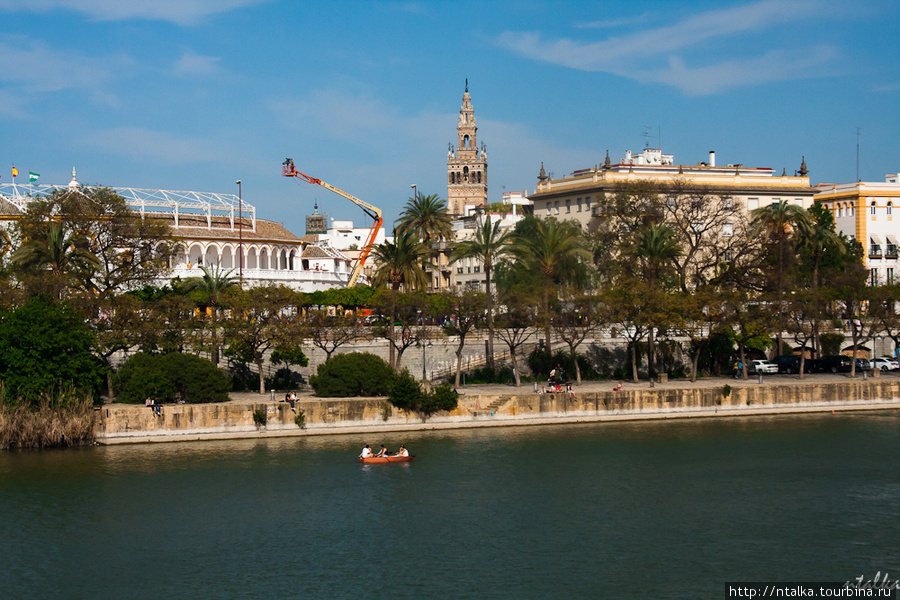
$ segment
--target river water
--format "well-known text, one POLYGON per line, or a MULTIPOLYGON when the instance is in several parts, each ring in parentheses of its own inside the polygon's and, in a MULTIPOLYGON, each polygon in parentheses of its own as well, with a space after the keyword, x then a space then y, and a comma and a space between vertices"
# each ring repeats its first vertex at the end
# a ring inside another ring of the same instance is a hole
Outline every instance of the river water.
POLYGON ((726 598, 729 581, 843 581, 880 574, 900 579, 900 412, 889 412, 716 420, 598 424, 237 441, 126 446, 0 454, 0 527, 3 550, 0 598, 512 598, 726 598), (408 464, 360 465, 354 459, 364 442, 395 448, 404 442, 418 458, 408 464))

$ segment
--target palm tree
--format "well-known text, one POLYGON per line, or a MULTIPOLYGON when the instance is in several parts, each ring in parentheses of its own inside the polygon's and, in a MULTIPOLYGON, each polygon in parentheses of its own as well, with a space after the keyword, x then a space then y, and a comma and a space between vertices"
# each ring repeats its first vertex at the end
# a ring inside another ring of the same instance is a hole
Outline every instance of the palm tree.
MULTIPOLYGON (((683 250, 677 239, 674 231, 665 225, 659 225, 653 224, 643 231, 636 246, 630 251, 639 262, 642 276, 648 285, 650 295, 654 297, 660 288, 667 271, 672 268, 674 259, 681 255, 683 250)), ((648 368, 650 373, 651 381, 655 371, 654 362, 655 357, 654 346, 654 328, 652 323, 648 330, 648 368)))
POLYGON ((409 199, 399 219, 397 228, 403 231, 413 230, 419 239, 427 244, 444 238, 448 239, 452 237, 453 232, 450 218, 447 212, 446 201, 440 199, 437 194, 426 195, 418 192, 415 197, 409 199))
POLYGON ((829 251, 834 250, 839 254, 844 255, 847 250, 839 235, 835 233, 833 226, 829 227, 814 219, 809 219, 799 225, 797 232, 797 247, 812 259, 811 287, 813 304, 813 340, 814 350, 818 351, 819 346, 819 320, 820 316, 818 288, 819 280, 819 269, 822 259, 829 251))
POLYGON ((809 213, 802 207, 782 201, 752 211, 751 229, 758 235, 762 234, 769 243, 776 246, 777 256, 776 299, 776 308, 778 316, 777 353, 781 354, 782 333, 784 329, 783 298, 785 283, 785 265, 787 258, 787 250, 792 237, 792 233, 798 228, 807 226, 810 220, 809 213))
POLYGON ((419 240, 426 244, 428 250, 423 256, 422 270, 427 268, 424 260, 427 256, 433 263, 438 264, 437 255, 434 244, 444 239, 452 239, 453 233, 450 217, 447 212, 446 202, 440 199, 437 194, 425 195, 417 192, 415 197, 409 199, 398 221, 397 228, 402 231, 413 231, 419 240))
POLYGON ((11 256, 11 263, 24 268, 34 268, 41 271, 50 271, 50 284, 56 299, 60 299, 67 279, 77 270, 88 270, 97 268, 100 264, 99 259, 87 249, 84 236, 68 228, 62 223, 50 223, 44 232, 43 237, 33 237, 24 242, 11 256))
POLYGON ((184 280, 184 289, 188 292, 198 292, 201 300, 211 311, 212 340, 212 356, 215 363, 219 363, 219 356, 217 338, 217 315, 222 297, 226 291, 239 285, 239 278, 232 276, 234 269, 223 272, 217 264, 214 271, 201 265, 202 277, 194 277, 184 280))
POLYGON ((500 229, 500 221, 493 223, 489 214, 476 229, 474 238, 459 242, 450 257, 451 263, 464 258, 479 258, 482 262, 485 276, 486 308, 488 331, 488 366, 493 365, 494 340, 493 297, 491 289, 491 274, 496 260, 508 254, 512 232, 508 230, 502 233, 500 229))
POLYGON ((389 353, 389 362, 395 369, 394 325, 396 318, 396 296, 402 284, 407 290, 427 287, 428 279, 422 264, 426 259, 428 248, 426 244, 419 241, 415 232, 411 229, 400 232, 395 228, 393 232, 394 242, 387 241, 375 247, 372 253, 378 266, 375 271, 373 281, 375 286, 389 285, 391 289, 391 319, 389 327, 390 344, 389 353))
POLYGON ((543 280, 542 293, 542 306, 545 330, 545 342, 548 354, 551 350, 550 298, 554 287, 554 280, 569 280, 575 277, 575 266, 581 261, 589 261, 591 257, 578 224, 571 221, 560 221, 552 219, 533 219, 531 227, 517 230, 509 250, 517 259, 542 275, 543 280))

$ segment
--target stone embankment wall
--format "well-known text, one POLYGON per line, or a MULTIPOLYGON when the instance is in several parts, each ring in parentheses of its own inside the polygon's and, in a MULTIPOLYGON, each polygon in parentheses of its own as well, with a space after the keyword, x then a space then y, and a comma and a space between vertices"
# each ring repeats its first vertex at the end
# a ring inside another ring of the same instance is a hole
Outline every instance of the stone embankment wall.
POLYGON ((726 397, 724 386, 673 389, 658 388, 624 391, 579 392, 573 397, 565 393, 541 394, 527 392, 504 394, 462 395, 457 410, 432 416, 425 422, 418 416, 393 409, 383 398, 315 399, 299 400, 294 409, 286 402, 236 402, 196 405, 163 405, 158 412, 149 406, 110 404, 99 408, 96 436, 99 443, 114 443, 318 434, 420 429, 637 419, 730 416, 795 411, 900 407, 900 381, 871 379, 848 382, 734 387, 726 397), (267 414, 266 427, 257 428, 252 415, 258 409, 267 414), (302 411, 306 427, 301 430, 295 422, 297 411, 302 411))

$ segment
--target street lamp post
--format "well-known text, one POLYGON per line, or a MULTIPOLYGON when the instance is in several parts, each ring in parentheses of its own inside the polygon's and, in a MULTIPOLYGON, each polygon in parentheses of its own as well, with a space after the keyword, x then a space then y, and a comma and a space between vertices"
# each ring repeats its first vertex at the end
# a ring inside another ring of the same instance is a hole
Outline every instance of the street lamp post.
POLYGON ((414 192, 413 199, 415 202, 417 199, 417 184, 411 184, 411 186, 409 187, 413 188, 414 192))
POLYGON ((241 290, 243 287, 243 258, 242 235, 242 184, 241 180, 237 180, 236 183, 239 189, 239 218, 238 222, 239 232, 239 273, 241 290))

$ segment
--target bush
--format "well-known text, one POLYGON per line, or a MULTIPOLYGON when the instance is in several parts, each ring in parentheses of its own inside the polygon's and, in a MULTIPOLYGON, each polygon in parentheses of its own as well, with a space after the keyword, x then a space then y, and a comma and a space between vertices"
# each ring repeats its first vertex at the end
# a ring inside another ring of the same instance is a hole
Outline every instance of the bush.
POLYGON ((62 390, 72 390, 76 397, 88 396, 97 399, 104 379, 102 367, 92 353, 95 336, 73 309, 63 304, 57 304, 37 296, 13 311, 0 310, 0 380, 5 383, 7 404, 25 403, 31 406, 38 406, 43 398, 63 399, 71 397, 62 390))
POLYGON ((312 376, 309 381, 317 396, 327 397, 385 396, 389 394, 395 376, 389 364, 381 358, 371 354, 354 352, 335 356, 318 366, 316 375, 312 376))
POLYGON ((467 378, 467 383, 476 384, 507 384, 514 381, 514 374, 512 368, 508 366, 496 367, 484 366, 473 371, 467 378))
MULTIPOLYGON (((545 349, 535 348, 529 356, 527 361, 529 368, 534 375, 536 379, 545 379, 549 377, 549 372, 559 364, 563 369, 567 379, 573 380, 576 375, 575 366, 570 354, 563 350, 558 350, 551 356, 545 349)), ((591 361, 581 354, 576 353, 576 355, 581 372, 582 379, 590 380, 598 378, 598 374, 591 361)))
POLYGON ((410 374, 408 369, 404 369, 400 375, 395 378, 389 391, 389 399, 391 404, 399 409, 407 411, 413 411, 417 409, 424 395, 424 393, 420 385, 410 374))
POLYGON ((231 383, 227 375, 217 368, 211 361, 192 355, 177 353, 154 355, 140 353, 131 357, 123 364, 114 380, 114 387, 118 401, 128 403, 142 403, 149 396, 161 402, 171 402, 202 403, 227 401, 231 383))
POLYGON ((389 399, 391 404, 399 409, 409 412, 418 412, 424 422, 427 418, 437 412, 454 410, 458 404, 458 395, 449 384, 436 387, 431 393, 425 394, 418 382, 410 375, 408 370, 404 369, 402 373, 396 377, 390 391, 389 399))

